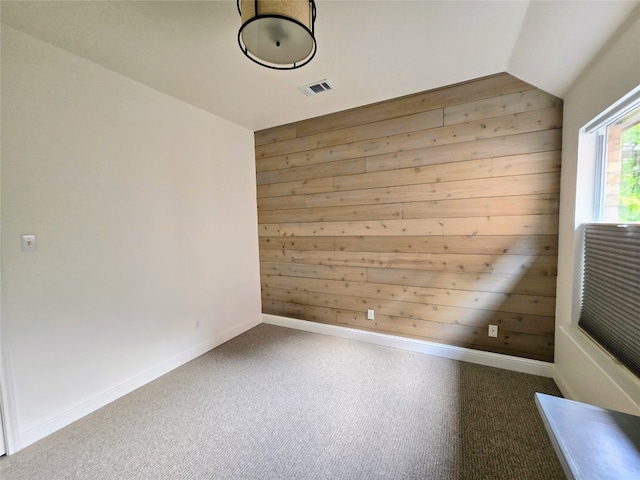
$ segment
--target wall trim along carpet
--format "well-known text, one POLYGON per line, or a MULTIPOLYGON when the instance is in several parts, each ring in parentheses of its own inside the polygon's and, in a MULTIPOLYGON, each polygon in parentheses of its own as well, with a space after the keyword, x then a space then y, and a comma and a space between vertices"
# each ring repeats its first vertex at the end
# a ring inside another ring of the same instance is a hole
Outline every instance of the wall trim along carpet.
POLYGON ((551 378, 554 376, 554 367, 552 363, 499 354, 421 340, 333 325, 301 320, 269 314, 262 314, 263 323, 359 341, 457 360, 487 366, 551 378))

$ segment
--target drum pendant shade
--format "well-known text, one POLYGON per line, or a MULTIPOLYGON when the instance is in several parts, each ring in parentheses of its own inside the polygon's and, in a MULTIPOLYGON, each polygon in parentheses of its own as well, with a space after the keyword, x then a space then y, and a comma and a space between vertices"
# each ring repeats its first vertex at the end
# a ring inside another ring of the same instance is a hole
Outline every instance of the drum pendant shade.
POLYGON ((309 62, 316 53, 316 41, 314 35, 315 11, 315 2, 311 0, 238 0, 238 7, 242 23, 238 35, 238 42, 243 53, 254 62, 269 68, 286 70, 298 68, 309 62))

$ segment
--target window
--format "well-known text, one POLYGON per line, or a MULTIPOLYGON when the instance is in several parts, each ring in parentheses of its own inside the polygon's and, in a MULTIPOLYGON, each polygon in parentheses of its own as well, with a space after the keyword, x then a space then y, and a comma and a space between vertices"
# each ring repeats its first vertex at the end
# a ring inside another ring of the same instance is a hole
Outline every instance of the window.
POLYGON ((582 301, 579 326, 634 374, 640 378, 640 87, 585 128, 586 132, 596 136, 597 160, 594 223, 584 224, 584 263, 582 301))
POLYGON ((640 104, 611 120, 596 131, 598 137, 597 146, 598 169, 597 176, 595 220, 605 222, 640 222, 640 104))

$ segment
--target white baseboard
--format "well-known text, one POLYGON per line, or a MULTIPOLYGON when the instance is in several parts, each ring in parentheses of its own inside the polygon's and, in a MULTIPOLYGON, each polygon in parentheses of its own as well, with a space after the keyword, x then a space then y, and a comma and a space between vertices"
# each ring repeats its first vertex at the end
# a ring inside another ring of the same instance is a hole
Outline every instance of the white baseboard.
POLYGON ((359 330, 342 326, 330 325, 267 314, 262 314, 264 323, 333 336, 421 353, 493 367, 524 373, 553 378, 554 374, 554 367, 553 363, 546 362, 469 349, 461 347, 373 332, 359 330))
POLYGON ((26 447, 123 396, 171 371, 252 328, 261 323, 260 317, 233 325, 196 346, 159 364, 84 402, 80 403, 60 414, 42 423, 23 432, 19 432, 7 446, 8 454, 12 454, 26 447))

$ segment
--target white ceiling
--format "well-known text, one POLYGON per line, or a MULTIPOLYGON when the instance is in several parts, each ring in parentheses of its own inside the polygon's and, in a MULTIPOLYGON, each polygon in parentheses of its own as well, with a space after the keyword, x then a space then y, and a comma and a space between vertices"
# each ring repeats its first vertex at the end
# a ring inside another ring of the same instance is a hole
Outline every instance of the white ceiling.
POLYGON ((243 56, 237 44, 237 32, 240 22, 235 0, 213 1, 1 1, 2 22, 181 100, 255 131, 269 127, 506 71, 519 78, 560 97, 638 5, 640 1, 489 1, 317 0, 316 36, 318 43, 317 56, 307 65, 294 71, 274 71, 255 64, 243 56), (296 88, 327 77, 336 90, 308 98, 296 88))

